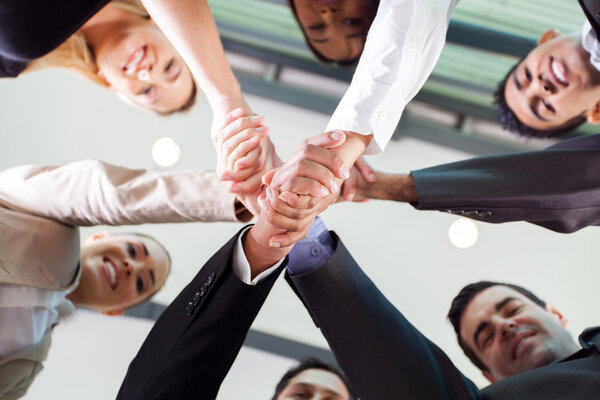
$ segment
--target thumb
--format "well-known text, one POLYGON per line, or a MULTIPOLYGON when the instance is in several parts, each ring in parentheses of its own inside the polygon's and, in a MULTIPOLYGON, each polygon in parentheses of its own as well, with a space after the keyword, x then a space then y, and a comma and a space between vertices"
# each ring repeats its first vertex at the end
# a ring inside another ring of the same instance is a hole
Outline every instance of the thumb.
POLYGON ((271 183, 274 175, 276 171, 276 169, 274 169, 269 171, 263 175, 261 180, 262 182, 262 184, 269 186, 271 183))
POLYGON ((314 136, 306 140, 306 143, 326 148, 334 148, 339 146, 343 144, 346 139, 346 135, 343 131, 335 130, 336 131, 327 132, 314 136))

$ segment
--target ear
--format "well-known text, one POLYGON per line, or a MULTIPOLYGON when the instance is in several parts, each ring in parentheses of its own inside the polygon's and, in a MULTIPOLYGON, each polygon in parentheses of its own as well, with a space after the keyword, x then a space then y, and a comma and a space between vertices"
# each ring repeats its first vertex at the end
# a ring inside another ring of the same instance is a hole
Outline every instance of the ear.
POLYGON ((569 327, 569 322, 552 304, 548 303, 546 303, 545 309, 554 316, 554 317, 565 329, 569 327))
POLYGON ((92 244, 97 240, 105 238, 109 236, 109 233, 106 231, 102 231, 87 237, 84 241, 84 246, 88 246, 92 244))
POLYGON ((487 371, 482 371, 483 376, 491 383, 493 383, 497 380, 492 373, 493 372, 487 371))
POLYGON ((600 99, 590 110, 585 113, 585 116, 588 123, 593 124, 600 124, 600 99))
POLYGON ((108 316, 117 316, 125 314, 123 309, 117 309, 115 310, 105 311, 101 311, 101 314, 108 316))
POLYGON ((545 32, 544 32, 538 42, 538 46, 561 35, 560 31, 556 29, 552 29, 545 32))

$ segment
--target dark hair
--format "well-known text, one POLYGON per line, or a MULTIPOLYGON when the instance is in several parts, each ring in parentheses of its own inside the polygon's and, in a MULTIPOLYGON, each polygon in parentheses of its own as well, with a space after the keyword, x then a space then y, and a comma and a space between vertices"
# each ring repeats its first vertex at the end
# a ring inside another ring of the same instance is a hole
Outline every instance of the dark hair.
POLYGON ((348 390, 350 400, 357 400, 357 397, 352 392, 349 384, 342 372, 332 365, 312 357, 308 358, 302 359, 299 364, 286 372, 282 377, 276 387, 272 400, 276 400, 281 393, 289 384, 293 378, 305 370, 312 369, 318 369, 328 371, 334 373, 341 379, 348 390))
POLYGON ((470 284, 462 288, 458 295, 453 300, 448 314, 448 318, 454 328, 457 338, 459 344, 466 356, 482 371, 489 371, 489 369, 475 354, 462 339, 460 333, 461 326, 460 321, 464 311, 475 296, 484 290, 494 286, 504 286, 512 289, 522 294, 544 309, 546 302, 542 300, 530 291, 520 286, 514 284, 488 281, 481 281, 479 282, 470 284))
MULTIPOLYGON (((303 35, 306 45, 316 58, 320 61, 327 64, 335 63, 343 69, 355 68, 360 60, 361 54, 351 59, 345 60, 333 60, 323 55, 311 44, 301 23, 298 17, 296 8, 293 0, 287 0, 289 6, 295 19, 297 22, 303 35)), ((375 17, 380 1, 381 0, 368 0, 368 14, 364 17, 368 19, 372 22, 375 17)))
POLYGON ((493 106, 497 112, 498 119, 504 129, 524 137, 545 138, 557 137, 574 131, 578 127, 586 121, 586 117, 582 114, 572 118, 560 126, 545 130, 539 130, 531 127, 521 122, 510 108, 506 102, 505 93, 505 87, 512 74, 524 59, 520 59, 508 72, 504 79, 499 83, 494 95, 494 99, 493 106))

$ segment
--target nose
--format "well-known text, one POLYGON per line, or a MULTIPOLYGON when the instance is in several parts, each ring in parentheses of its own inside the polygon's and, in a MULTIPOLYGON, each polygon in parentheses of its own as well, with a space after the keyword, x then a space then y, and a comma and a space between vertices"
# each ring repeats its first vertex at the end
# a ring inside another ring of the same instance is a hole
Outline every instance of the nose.
POLYGON ((545 95, 555 94, 557 91, 557 87, 550 80, 546 78, 541 74, 540 73, 535 81, 535 86, 537 86, 537 89, 538 93, 545 95))
POLYGON ((137 72, 137 76, 138 80, 139 80, 146 83, 150 83, 151 79, 151 77, 150 73, 151 67, 146 68, 141 69, 137 72))
POLYGON ((503 341, 510 340, 513 335, 513 332, 516 327, 516 324, 511 320, 505 319, 501 319, 498 323, 498 332, 503 341))

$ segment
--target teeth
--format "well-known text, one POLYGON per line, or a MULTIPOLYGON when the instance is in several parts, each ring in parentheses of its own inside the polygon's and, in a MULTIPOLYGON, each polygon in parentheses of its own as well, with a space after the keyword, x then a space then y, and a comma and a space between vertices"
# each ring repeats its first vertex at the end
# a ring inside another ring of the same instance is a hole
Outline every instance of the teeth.
POLYGON ((556 61, 553 61, 551 67, 552 67, 552 71, 557 78, 561 83, 566 83, 566 77, 563 75, 562 70, 556 61))
POLYGON ((143 47, 135 53, 134 57, 125 67, 126 70, 129 70, 133 68, 139 64, 143 58, 145 54, 145 47, 143 47))
POLYGON ((114 286, 116 283, 116 271, 114 267, 111 262, 110 262, 105 263, 105 264, 109 273, 110 281, 111 286, 114 286))

